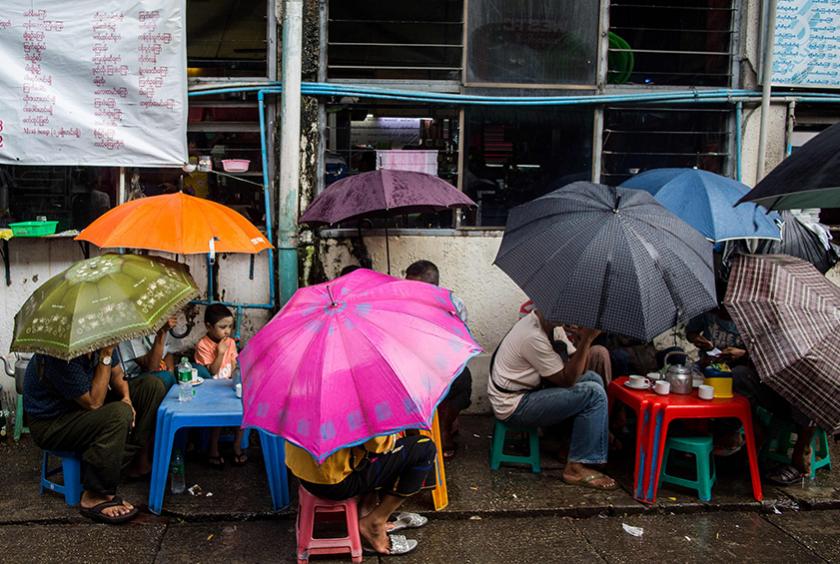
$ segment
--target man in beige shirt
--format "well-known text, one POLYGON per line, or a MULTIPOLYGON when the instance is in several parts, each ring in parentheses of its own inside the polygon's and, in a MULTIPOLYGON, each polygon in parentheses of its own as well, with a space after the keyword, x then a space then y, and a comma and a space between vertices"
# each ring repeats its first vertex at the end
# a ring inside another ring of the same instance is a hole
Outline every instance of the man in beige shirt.
POLYGON ((539 311, 535 310, 518 321, 501 343, 494 356, 488 386, 488 396, 497 418, 515 427, 533 428, 554 426, 568 419, 573 419, 571 441, 563 478, 566 483, 600 489, 614 489, 618 486, 613 479, 587 466, 606 463, 609 442, 608 421, 608 404, 602 376, 587 368, 593 341, 601 332, 591 329, 581 329, 576 333, 577 347, 573 346, 560 326, 546 321, 539 311), (569 358, 566 362, 554 349, 551 340, 556 331, 566 345, 569 358))

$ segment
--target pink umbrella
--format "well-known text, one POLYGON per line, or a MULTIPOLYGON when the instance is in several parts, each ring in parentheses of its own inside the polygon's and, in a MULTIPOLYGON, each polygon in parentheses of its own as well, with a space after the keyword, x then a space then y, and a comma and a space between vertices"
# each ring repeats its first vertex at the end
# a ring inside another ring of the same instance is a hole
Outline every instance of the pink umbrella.
POLYGON ((361 268, 336 280, 298 290, 284 308, 250 340, 240 356, 244 408, 243 427, 256 427, 281 436, 310 452, 320 462, 341 448, 361 443, 372 437, 411 428, 429 428, 436 408, 469 359, 482 351, 456 314, 449 290, 426 283, 402 280, 361 268))

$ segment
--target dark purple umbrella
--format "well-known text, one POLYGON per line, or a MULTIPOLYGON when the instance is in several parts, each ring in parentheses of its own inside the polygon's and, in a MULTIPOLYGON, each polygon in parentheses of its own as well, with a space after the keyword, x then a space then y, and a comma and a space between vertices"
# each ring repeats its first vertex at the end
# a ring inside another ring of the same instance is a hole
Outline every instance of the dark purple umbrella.
POLYGON ((433 175, 418 172, 384 169, 350 176, 337 181, 324 190, 308 207, 300 218, 300 222, 314 225, 327 224, 331 225, 348 220, 391 212, 396 213, 415 213, 440 211, 462 207, 473 207, 477 205, 470 198, 447 182, 433 175))
MULTIPOLYGON (((349 220, 373 216, 387 216, 392 214, 434 212, 476 206, 474 201, 445 181, 433 175, 417 172, 386 169, 381 169, 347 177, 335 182, 317 196, 300 217, 300 222, 312 225, 330 225, 349 220)), ((386 226, 386 253, 389 254, 386 226)), ((390 259, 388 255, 388 269, 390 273, 390 259)))

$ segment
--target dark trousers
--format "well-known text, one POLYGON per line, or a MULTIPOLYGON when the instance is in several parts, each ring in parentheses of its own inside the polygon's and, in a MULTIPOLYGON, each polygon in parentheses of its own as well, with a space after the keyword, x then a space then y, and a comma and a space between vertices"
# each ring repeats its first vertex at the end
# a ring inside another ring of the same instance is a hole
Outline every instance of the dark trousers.
POLYGON ((29 427, 34 442, 44 450, 80 452, 82 456, 82 482, 85 490, 102 495, 114 495, 119 482, 122 468, 130 463, 133 457, 152 439, 158 407, 166 394, 165 386, 158 378, 148 375, 129 380, 129 392, 136 414, 135 428, 131 429, 132 415, 131 408, 125 403, 110 395, 103 406, 94 410, 77 409, 52 419, 31 420, 29 427))
POLYGON ((755 408, 760 407, 783 419, 791 420, 799 426, 806 427, 811 423, 810 419, 795 408, 785 399, 767 385, 762 383, 753 368, 747 365, 743 365, 732 368, 733 390, 737 393, 744 396, 749 400, 754 412, 752 416, 756 419, 755 408))
POLYGON ((334 500, 344 500, 378 490, 400 497, 408 497, 418 492, 423 488, 435 484, 435 464, 436 448, 434 442, 428 437, 415 435, 402 438, 397 441, 394 449, 387 453, 377 454, 371 453, 360 463, 356 469, 341 482, 331 485, 315 484, 301 480, 303 487, 317 497, 334 500))
POLYGON ((469 407, 471 403, 472 377, 469 368, 465 367, 459 376, 452 383, 446 397, 441 403, 440 407, 444 407, 457 413, 469 407))

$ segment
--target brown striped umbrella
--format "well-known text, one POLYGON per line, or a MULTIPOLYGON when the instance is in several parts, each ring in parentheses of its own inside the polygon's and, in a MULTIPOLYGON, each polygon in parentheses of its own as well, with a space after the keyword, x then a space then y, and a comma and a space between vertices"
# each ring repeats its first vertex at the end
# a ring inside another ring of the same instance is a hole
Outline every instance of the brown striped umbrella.
POLYGON ((741 255, 735 259, 724 303, 740 331, 762 381, 825 430, 834 433, 840 432, 840 287, 835 286, 812 265, 798 258, 785 255, 741 255))

